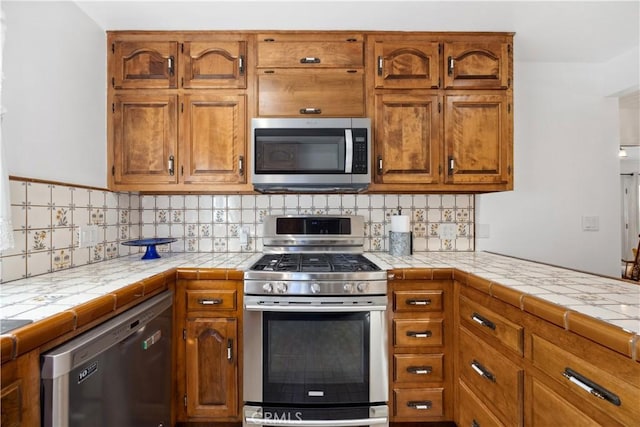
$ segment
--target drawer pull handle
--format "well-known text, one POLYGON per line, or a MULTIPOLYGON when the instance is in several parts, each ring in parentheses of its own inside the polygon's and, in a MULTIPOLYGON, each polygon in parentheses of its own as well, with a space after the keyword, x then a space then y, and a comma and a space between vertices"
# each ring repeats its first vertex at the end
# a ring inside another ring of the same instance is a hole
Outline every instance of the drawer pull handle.
POLYGON ((431 303, 431 299, 417 300, 419 299, 407 299, 406 302, 407 305, 430 305, 431 303))
POLYGON ((227 342, 227 360, 232 360, 233 356, 233 341, 232 339, 228 339, 227 342))
POLYGON ((429 338, 432 336, 432 332, 429 330, 428 330, 420 332, 418 331, 407 331, 406 334, 408 337, 421 338, 429 338))
POLYGON ((305 64, 317 64, 321 62, 320 58, 314 57, 305 57, 300 59, 300 63, 305 64))
POLYGON ((217 305, 222 304, 223 300, 221 299, 208 299, 200 298, 202 299, 198 299, 198 303, 202 305, 217 305))
POLYGON ((411 401, 407 402, 407 407, 414 409, 421 410, 430 410, 432 407, 432 401, 411 401))
POLYGON ((473 419, 471 424, 470 427, 480 427, 480 424, 474 419, 473 419))
POLYGON ((433 373, 432 372, 432 367, 430 366, 411 366, 406 368, 406 371, 411 374, 421 375, 425 375, 433 373))
POLYGON ((303 108, 299 110, 300 114, 321 114, 321 112, 322 112, 320 108, 303 108))
POLYGON ((493 330, 497 329, 496 328, 496 325, 492 322, 479 314, 474 312, 471 316, 471 319, 477 323, 481 324, 481 325, 493 330))
POLYGON ((583 376, 570 368, 565 368, 565 371, 561 374, 570 381, 589 393, 603 400, 605 400, 617 406, 621 405, 620 398, 615 394, 609 391, 603 387, 583 376))
POLYGON ((496 382, 496 379, 494 375, 478 362, 475 360, 470 363, 473 370, 481 376, 493 382, 496 382))

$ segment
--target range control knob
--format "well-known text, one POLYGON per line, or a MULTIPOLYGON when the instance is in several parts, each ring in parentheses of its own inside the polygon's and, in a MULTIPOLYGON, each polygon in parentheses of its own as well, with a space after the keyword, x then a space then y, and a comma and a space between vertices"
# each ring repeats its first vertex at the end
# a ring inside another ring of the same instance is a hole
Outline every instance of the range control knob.
POLYGON ((357 284, 357 291, 360 292, 365 292, 368 290, 369 286, 369 284, 365 282, 362 282, 357 284))
POLYGON ((276 285, 275 289, 277 293, 283 294, 286 293, 288 288, 286 283, 282 282, 277 282, 276 285))
POLYGON ((320 285, 317 283, 313 283, 310 285, 310 289, 311 293, 316 294, 320 292, 320 285))
POLYGON ((352 293, 353 291, 353 284, 351 283, 345 283, 343 286, 345 293, 352 293))
POLYGON ((270 283, 266 283, 262 285, 262 289, 267 293, 272 293, 273 291, 273 285, 270 283))

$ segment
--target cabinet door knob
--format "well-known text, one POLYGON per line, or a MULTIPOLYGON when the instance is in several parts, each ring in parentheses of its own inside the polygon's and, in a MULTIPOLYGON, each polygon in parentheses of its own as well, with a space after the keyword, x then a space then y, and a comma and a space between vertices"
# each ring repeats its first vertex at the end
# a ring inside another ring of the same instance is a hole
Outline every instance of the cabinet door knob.
POLYGON ((173 176, 175 171, 174 167, 175 163, 175 159, 173 155, 170 155, 168 161, 168 169, 169 175, 173 176))

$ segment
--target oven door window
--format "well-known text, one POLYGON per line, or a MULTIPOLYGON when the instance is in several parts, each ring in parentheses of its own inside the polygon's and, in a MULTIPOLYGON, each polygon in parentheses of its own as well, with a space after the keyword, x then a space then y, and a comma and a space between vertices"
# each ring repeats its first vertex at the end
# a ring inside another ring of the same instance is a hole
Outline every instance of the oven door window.
POLYGON ((256 130, 255 145, 256 167, 254 172, 258 174, 265 173, 294 174, 304 173, 323 174, 345 173, 345 151, 346 147, 344 129, 315 129, 310 131, 306 129, 280 130, 267 129, 265 130, 256 130))
POLYGON ((368 312, 343 313, 298 313, 264 312, 263 400, 268 403, 307 404, 346 404, 365 403, 369 401, 369 334, 370 328, 368 312))

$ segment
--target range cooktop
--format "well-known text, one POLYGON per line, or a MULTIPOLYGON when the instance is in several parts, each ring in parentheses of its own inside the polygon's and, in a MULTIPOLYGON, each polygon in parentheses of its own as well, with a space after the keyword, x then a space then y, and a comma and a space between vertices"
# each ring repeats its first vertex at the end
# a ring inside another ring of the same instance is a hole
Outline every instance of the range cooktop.
POLYGON ((361 254, 321 254, 296 253, 292 254, 266 254, 251 267, 251 271, 280 272, 365 272, 380 271, 380 268, 361 254))

